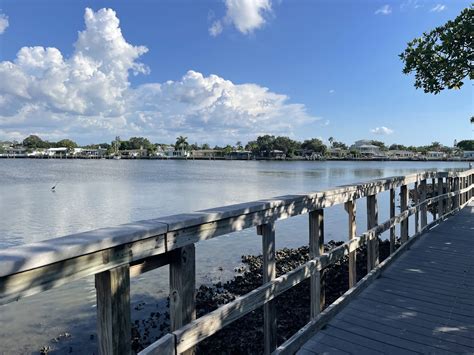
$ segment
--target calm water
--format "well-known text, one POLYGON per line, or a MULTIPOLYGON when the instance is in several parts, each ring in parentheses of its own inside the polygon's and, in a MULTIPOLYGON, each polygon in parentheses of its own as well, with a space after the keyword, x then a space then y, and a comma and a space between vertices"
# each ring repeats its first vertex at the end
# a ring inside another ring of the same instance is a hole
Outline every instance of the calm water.
MULTIPOLYGON (((20 160, 0 159, 0 249, 87 230, 145 219, 288 194, 321 190, 328 187, 388 176, 401 175, 429 169, 467 168, 467 163, 460 162, 304 162, 202 161, 20 160), (56 182, 57 186, 54 194, 50 189, 56 182)), ((93 353, 95 349, 95 291, 92 277, 4 306, 0 306, 0 354, 36 353, 42 346, 48 344, 62 353, 93 353), (50 340, 67 331, 71 336, 52 344, 50 340)), ((242 254, 259 253, 260 241, 253 229, 197 244, 198 283, 209 283, 230 278, 234 268, 238 265, 242 254)), ((135 320, 154 308, 158 299, 166 297, 167 269, 162 268, 132 280, 132 316, 135 320)), ((296 247, 307 243, 307 216, 302 216, 279 222, 276 227, 277 247, 296 247)), ((342 206, 335 206, 326 212, 326 239, 345 240, 347 233, 347 220, 342 206)), ((357 215, 358 233, 365 230, 365 201, 360 201, 357 215)), ((388 197, 385 192, 379 200, 380 222, 388 218, 388 197)))

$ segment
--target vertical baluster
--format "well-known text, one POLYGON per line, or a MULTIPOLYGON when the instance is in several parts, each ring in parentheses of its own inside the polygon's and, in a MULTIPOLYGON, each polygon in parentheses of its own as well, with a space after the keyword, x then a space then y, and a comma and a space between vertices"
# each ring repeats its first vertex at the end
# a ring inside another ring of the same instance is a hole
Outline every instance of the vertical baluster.
MULTIPOLYGON (((436 179, 434 178, 432 178, 432 184, 431 182, 432 189, 432 193, 431 197, 435 197, 437 194, 436 183, 436 179)), ((433 221, 436 220, 436 212, 437 210, 433 204, 432 211, 434 212, 432 213, 433 217, 433 221)))
POLYGON ((459 195, 460 187, 460 179, 459 177, 455 177, 454 180, 454 190, 456 194, 455 196, 455 200, 454 207, 455 209, 459 208, 460 204, 460 193, 459 195))
MULTIPOLYGON (((401 212, 407 211, 408 207, 408 189, 407 185, 402 185, 400 189, 400 204, 401 212)), ((402 245, 404 243, 408 240, 408 233, 409 227, 408 218, 407 218, 402 221, 401 220, 400 226, 401 232, 400 230, 401 241, 402 245)))
MULTIPOLYGON (((390 218, 396 217, 395 216, 396 211, 395 200, 395 189, 393 188, 391 189, 390 190, 390 218)), ((395 250, 395 245, 396 237, 395 230, 395 226, 394 226, 390 228, 390 254, 392 254, 395 250)))
MULTIPOLYGON (((375 234, 372 240, 369 240, 367 244, 367 271, 369 272, 375 267, 379 264, 379 251, 378 234, 375 234)), ((377 226, 378 222, 378 216, 377 195, 371 195, 367 197, 367 230, 377 226)))
MULTIPOLYGON (((442 195, 444 193, 443 182, 443 178, 438 178, 438 196, 442 195)), ((443 211, 443 199, 440 199, 438 202, 438 218, 442 216, 443 216, 444 212, 443 211)))
MULTIPOLYGON (((309 246, 310 258, 312 259, 317 257, 324 253, 324 209, 312 211, 309 214, 309 246)), ((310 279, 310 316, 312 320, 317 316, 324 307, 325 297, 323 279, 323 270, 313 272, 310 279)))
MULTIPOLYGON (((275 245, 275 234, 274 223, 269 223, 257 227, 257 233, 262 236, 263 274, 263 283, 266 283, 276 278, 275 245)), ((264 354, 271 354, 276 349, 277 343, 277 330, 276 307, 275 299, 264 304, 264 354)))
POLYGON ((420 202, 424 204, 421 207, 421 229, 424 229, 427 224, 427 206, 425 203, 427 195, 427 183, 426 179, 422 179, 420 183, 420 191, 421 195, 420 198, 420 202))
MULTIPOLYGON (((415 205, 419 204, 420 203, 419 184, 417 180, 414 185, 414 201, 415 205)), ((419 232, 420 213, 418 207, 415 213, 415 234, 419 232)))
POLYGON ((103 355, 114 354, 131 354, 131 326, 130 293, 130 285, 129 264, 99 273, 95 275, 95 282, 97 302, 97 314, 99 354, 103 355))
MULTIPOLYGON (((195 255, 195 245, 193 244, 176 249, 173 253, 169 267, 170 275, 170 320, 171 332, 178 329, 196 318, 195 301, 196 278, 195 255)), ((187 354, 193 354, 195 349, 191 349, 185 352, 187 354)))
MULTIPOLYGON (((348 234, 349 240, 356 237, 356 205, 355 201, 349 201, 345 203, 345 208, 348 214, 349 233, 348 234)), ((349 288, 353 287, 357 283, 356 276, 356 249, 355 251, 350 252, 348 258, 349 256, 349 288)))

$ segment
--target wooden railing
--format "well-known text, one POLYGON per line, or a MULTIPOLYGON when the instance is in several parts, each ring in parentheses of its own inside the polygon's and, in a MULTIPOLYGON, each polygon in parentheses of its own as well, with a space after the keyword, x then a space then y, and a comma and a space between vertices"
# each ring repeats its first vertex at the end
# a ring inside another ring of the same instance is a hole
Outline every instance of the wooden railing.
POLYGON ((95 275, 97 299, 98 337, 100 354, 131 354, 130 278, 159 267, 169 264, 170 282, 170 315, 171 331, 139 354, 174 354, 192 352, 197 344, 232 322, 260 307, 264 307, 264 353, 294 353, 314 332, 319 329, 426 230, 463 207, 472 198, 474 169, 460 172, 429 172, 388 178, 334 188, 319 192, 286 196, 126 224, 113 228, 106 228, 6 249, 0 252, 0 305, 47 290, 86 276, 95 275), (195 320, 195 243, 251 227, 257 227, 257 234, 262 236, 263 269, 263 285, 206 315, 195 320), (276 279, 275 250, 275 221, 302 214, 309 214, 309 243, 311 260, 276 279), (310 322, 292 337, 278 347, 276 339, 277 320, 275 300, 277 296, 308 278, 310 279, 310 322), (349 290, 323 311, 324 290, 321 286, 321 271, 346 255, 349 260, 349 290), (324 254, 324 208, 344 203, 349 219, 349 241, 324 254), (356 237, 356 200, 365 197, 367 201, 367 231, 356 237), (382 223, 378 222, 377 194, 390 190, 390 219, 382 223), (356 249, 367 244, 367 275, 356 283, 356 249), (390 257, 380 263, 378 252, 379 235, 390 229, 390 257), (415 214, 415 234, 409 238, 409 216, 415 214), (395 249, 395 227, 400 224, 401 247, 395 249), (428 224, 427 212, 430 206, 436 210, 434 221, 428 224), (409 184, 415 184, 413 205, 409 204, 409 184), (401 213, 396 214, 395 200, 399 188, 401 213), (427 198, 428 183, 431 184, 432 197, 427 198))

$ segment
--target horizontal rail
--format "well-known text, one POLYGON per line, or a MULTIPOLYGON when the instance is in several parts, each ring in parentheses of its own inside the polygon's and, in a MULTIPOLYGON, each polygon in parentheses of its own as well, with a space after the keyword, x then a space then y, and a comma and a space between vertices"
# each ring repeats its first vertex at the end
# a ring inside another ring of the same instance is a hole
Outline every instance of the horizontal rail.
MULTIPOLYGON (((294 286, 309 278, 313 272, 321 270, 335 263, 365 244, 377 235, 382 233, 419 211, 423 206, 433 204, 439 200, 457 195, 469 191, 470 187, 457 192, 448 193, 428 199, 416 205, 354 238, 331 250, 311 260, 289 272, 271 281, 201 317, 189 323, 173 333, 178 354, 190 349, 205 339, 211 336, 221 329, 267 303, 294 286)), ((422 228, 420 234, 438 221, 437 220, 422 228)), ((164 348, 154 347, 164 353, 164 348)), ((385 268, 386 263, 380 265, 385 268)))

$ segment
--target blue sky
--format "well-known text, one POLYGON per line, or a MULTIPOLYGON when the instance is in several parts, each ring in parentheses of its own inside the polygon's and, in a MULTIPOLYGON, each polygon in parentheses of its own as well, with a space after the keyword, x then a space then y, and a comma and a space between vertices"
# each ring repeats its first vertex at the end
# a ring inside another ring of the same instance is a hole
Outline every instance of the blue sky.
POLYGON ((264 133, 288 135, 296 139, 333 137, 347 143, 364 138, 396 143, 423 145, 436 140, 450 146, 454 140, 473 139, 469 119, 472 114, 472 86, 469 82, 460 90, 443 92, 435 96, 413 88, 413 78, 402 74, 402 63, 398 57, 408 41, 458 15, 470 1, 287 1, 255 0, 249 7, 242 6, 242 0, 208 1, 49 1, 2 0, 0 4, 0 30, 2 18, 8 22, 0 36, 0 139, 23 138, 32 132, 50 140, 68 137, 85 144, 96 141, 109 141, 117 134, 123 137, 146 136, 156 142, 173 142, 176 136, 183 134, 192 142, 234 143, 238 140, 246 141, 264 133), (84 31, 83 40, 78 40, 78 31, 84 31))

